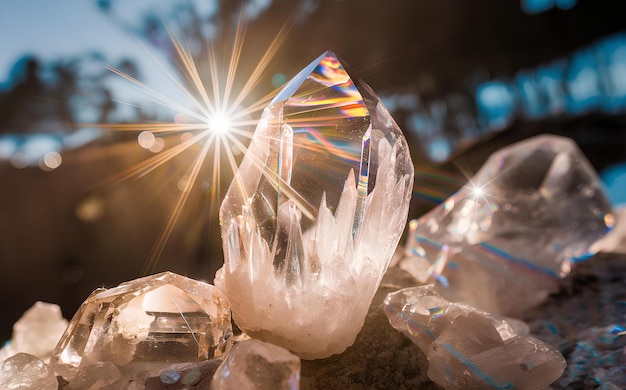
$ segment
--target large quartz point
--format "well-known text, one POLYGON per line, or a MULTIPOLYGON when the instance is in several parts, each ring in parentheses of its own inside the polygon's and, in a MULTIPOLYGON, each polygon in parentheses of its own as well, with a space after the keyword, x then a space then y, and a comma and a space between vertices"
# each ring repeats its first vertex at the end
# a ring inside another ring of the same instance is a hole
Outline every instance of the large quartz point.
POLYGON ((211 390, 228 390, 232 389, 243 390, 262 390, 266 389, 283 390, 293 390, 299 388, 300 380, 300 359, 288 351, 275 345, 252 339, 235 345, 213 377, 211 385, 211 390))
POLYGON ((507 321, 476 309, 465 304, 449 302, 436 292, 433 285, 417 287, 403 289, 388 295, 384 304, 384 310, 393 327, 405 333, 426 355, 429 361, 428 377, 445 389, 536 389, 545 388, 561 376, 567 363, 561 353, 549 345, 531 336, 518 334, 513 326, 507 321))
POLYGON ((342 352, 353 343, 362 325, 370 303, 390 260, 405 226, 413 182, 413 167, 405 137, 379 99, 366 84, 352 79, 344 66, 332 52, 326 52, 295 76, 265 109, 246 154, 222 204, 220 216, 226 264, 217 273, 215 283, 229 298, 236 324, 253 337, 280 345, 307 359, 323 358, 342 352))
POLYGON ((501 314, 516 315, 539 303, 551 292, 555 291, 576 262, 590 257, 596 249, 591 248, 594 243, 608 232, 615 222, 610 205, 594 170, 572 140, 554 135, 543 135, 508 146, 494 153, 468 184, 433 210, 417 220, 411 221, 406 257, 400 265, 424 283, 435 283, 438 291, 449 300, 466 302, 487 311, 501 314))
POLYGON ((187 278, 170 272, 166 272, 123 283, 112 289, 96 289, 86 300, 78 310, 54 351, 51 363, 56 373, 71 381, 79 371, 100 369, 113 365, 129 375, 145 370, 153 370, 161 366, 166 367, 173 363, 201 361, 221 356, 232 344, 232 332, 229 306, 227 300, 214 286, 187 278))

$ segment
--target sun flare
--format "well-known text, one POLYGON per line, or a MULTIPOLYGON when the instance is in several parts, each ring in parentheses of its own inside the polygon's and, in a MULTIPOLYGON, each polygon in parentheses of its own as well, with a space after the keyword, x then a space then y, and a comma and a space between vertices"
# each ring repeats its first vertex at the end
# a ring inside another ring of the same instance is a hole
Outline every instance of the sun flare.
MULTIPOLYGON (((240 18, 230 50, 230 57, 224 64, 217 62, 222 56, 217 54, 212 42, 205 42, 209 56, 207 73, 200 72, 186 37, 177 37, 168 29, 184 81, 166 71, 165 76, 187 100, 187 104, 173 99, 165 95, 118 69, 106 67, 111 71, 129 81, 139 88, 154 102, 177 113, 171 122, 158 122, 111 124, 81 124, 81 126, 105 128, 118 132, 131 132, 137 135, 136 142, 141 148, 151 151, 154 155, 124 170, 104 183, 104 190, 122 182, 151 173, 182 154, 193 156, 193 160, 186 164, 178 185, 179 194, 175 203, 143 269, 144 275, 153 272, 157 263, 190 195, 192 188, 200 183, 210 190, 209 205, 212 211, 219 205, 222 182, 228 183, 237 170, 237 156, 246 152, 247 145, 262 110, 271 100, 278 91, 274 91, 251 103, 246 103, 261 79, 267 67, 285 38, 291 24, 288 20, 278 32, 249 75, 237 75, 238 65, 241 61, 246 27, 240 18), (243 85, 236 84, 236 80, 240 81, 243 85), (200 75, 209 74, 208 78, 200 75)), ((162 70, 167 69, 154 58, 162 70)))

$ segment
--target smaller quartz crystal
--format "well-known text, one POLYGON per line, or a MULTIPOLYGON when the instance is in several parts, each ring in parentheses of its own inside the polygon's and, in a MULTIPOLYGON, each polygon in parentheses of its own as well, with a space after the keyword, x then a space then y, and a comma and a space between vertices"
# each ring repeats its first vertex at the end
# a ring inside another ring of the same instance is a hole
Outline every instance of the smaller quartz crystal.
MULTIPOLYGON (((446 389, 491 388, 503 389, 514 388, 535 389, 544 388, 559 378, 565 369, 566 363, 561 353, 549 345, 531 336, 517 334, 514 328, 505 320, 473 308, 465 304, 449 302, 436 292, 433 285, 403 289, 388 295, 385 301, 384 310, 393 327, 405 333, 426 355, 429 361, 428 377, 446 389)), ((516 329, 521 326, 517 322, 516 329)))
POLYGON ((519 315, 529 308, 538 304, 559 287, 562 279, 568 274, 577 261, 587 259, 598 250, 593 244, 610 230, 615 222, 615 217, 595 171, 571 139, 544 134, 501 149, 492 155, 466 186, 419 219, 410 222, 410 231, 407 243, 407 256, 399 265, 424 283, 435 283, 436 289, 448 300, 465 302, 489 312, 505 315, 519 315))
POLYGON ((300 359, 283 348, 257 340, 247 340, 234 346, 224 362, 215 373, 211 386, 212 390, 225 390, 229 389, 248 390, 277 389, 290 390, 298 389, 300 380, 300 359))
POLYGON ((71 381, 85 367, 98 367, 103 364, 111 363, 126 373, 154 370, 158 366, 166 367, 172 363, 202 361, 221 356, 232 344, 232 333, 229 304, 217 288, 211 285, 190 279, 170 272, 166 272, 120 284, 117 288, 95 290, 80 307, 54 351, 51 363, 56 372, 71 381))
POLYGON ((58 381, 52 370, 41 360, 35 356, 25 353, 19 353, 1 362, 0 368, 0 389, 23 390, 56 390, 58 386, 58 381))
POLYGON ((46 362, 48 362, 56 345, 66 329, 68 325, 68 321, 62 317, 61 310, 58 305, 38 301, 31 308, 26 311, 18 321, 14 324, 12 338, 10 342, 0 350, 0 361, 20 352, 22 352, 33 355, 46 362))

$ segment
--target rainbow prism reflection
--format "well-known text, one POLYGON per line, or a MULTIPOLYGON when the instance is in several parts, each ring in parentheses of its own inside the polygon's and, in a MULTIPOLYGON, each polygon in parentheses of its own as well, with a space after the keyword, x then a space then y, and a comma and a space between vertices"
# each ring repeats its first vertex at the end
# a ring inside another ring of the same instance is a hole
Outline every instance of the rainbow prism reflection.
POLYGON ((265 109, 246 154, 222 204, 220 215, 226 265, 217 273, 215 283, 227 296, 232 306, 235 323, 249 334, 284 347, 304 358, 320 358, 339 353, 352 344, 363 323, 368 307, 393 254, 405 226, 413 184, 413 166, 406 141, 401 131, 380 100, 367 85, 353 78, 334 53, 326 52, 295 76, 265 109))

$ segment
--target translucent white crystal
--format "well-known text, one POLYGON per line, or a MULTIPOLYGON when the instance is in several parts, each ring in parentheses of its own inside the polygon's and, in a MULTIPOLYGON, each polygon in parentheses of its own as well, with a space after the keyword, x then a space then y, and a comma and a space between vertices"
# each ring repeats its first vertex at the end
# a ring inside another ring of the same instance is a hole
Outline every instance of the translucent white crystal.
POLYGON ((333 53, 327 51, 291 80, 265 110, 246 154, 222 204, 220 216, 226 264, 216 275, 215 283, 229 298, 236 324, 251 336, 282 346, 307 359, 321 358, 342 352, 352 344, 362 325, 371 300, 389 263, 405 225, 413 181, 413 166, 404 136, 378 98, 365 83, 352 80, 343 65, 333 53))
MULTIPOLYGON (((423 350, 429 360, 428 377, 446 389, 491 388, 505 389, 510 388, 537 389, 546 387, 562 375, 566 365, 565 359, 556 349, 531 336, 517 334, 515 330, 507 321, 463 304, 449 302, 436 292, 433 285, 403 289, 388 295, 385 301, 384 310, 393 327, 403 332, 423 350)), ((515 323, 516 328, 526 329, 521 324, 515 323)))
POLYGON ((56 372, 71 382, 76 375, 85 376, 84 370, 109 370, 112 364, 132 377, 133 373, 152 370, 179 362, 201 361, 221 356, 232 344, 230 308, 226 299, 214 286, 187 278, 170 272, 165 272, 124 283, 112 289, 98 289, 91 294, 78 310, 55 349, 51 363, 56 372))
POLYGON ((19 353, 1 362, 0 368, 0 389, 13 390, 56 390, 58 386, 58 381, 52 370, 41 360, 35 356, 25 353, 19 353))
POLYGON ((53 350, 66 329, 68 325, 68 321, 62 317, 61 309, 58 305, 37 301, 31 308, 26 311, 18 321, 14 324, 11 345, 12 353, 24 352, 33 355, 46 362, 49 360, 53 350))
POLYGON ((300 359, 283 348, 257 340, 247 340, 234 346, 223 363, 216 372, 211 383, 211 390, 227 390, 231 389, 244 390, 262 390, 266 389, 285 390, 299 389, 300 373, 300 359))
POLYGON ((122 376, 116 365, 108 361, 103 362, 98 362, 92 365, 82 366, 75 376, 70 381, 66 388, 69 390, 71 389, 82 390, 100 390, 119 381, 122 376))
POLYGON ((557 289, 562 278, 568 274, 575 262, 590 257, 596 249, 591 246, 609 231, 615 222, 610 205, 594 170, 571 139, 550 135, 543 135, 503 148, 492 155, 467 185, 430 212, 409 224, 410 230, 407 246, 407 258, 402 261, 400 266, 424 282, 435 283, 438 291, 450 301, 463 301, 490 312, 517 315, 540 302, 551 292, 557 289))

